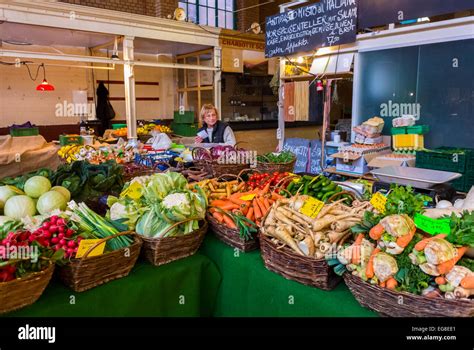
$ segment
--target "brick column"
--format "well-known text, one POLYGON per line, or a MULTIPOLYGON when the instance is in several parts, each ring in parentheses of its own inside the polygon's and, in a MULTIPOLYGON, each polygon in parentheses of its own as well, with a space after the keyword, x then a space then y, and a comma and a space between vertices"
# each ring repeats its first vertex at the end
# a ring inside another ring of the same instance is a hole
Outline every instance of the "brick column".
MULTIPOLYGON (((244 31, 248 30, 253 22, 259 23, 259 17, 260 7, 256 7, 241 11, 237 12, 237 24, 236 29, 240 31, 244 31)), ((251 6, 258 5, 259 1, 257 0, 236 0, 236 6, 235 10, 238 10, 250 7, 251 6)))
POLYGON ((174 11, 178 6, 178 0, 155 0, 156 6, 156 17, 165 18, 169 15, 173 15, 174 11))

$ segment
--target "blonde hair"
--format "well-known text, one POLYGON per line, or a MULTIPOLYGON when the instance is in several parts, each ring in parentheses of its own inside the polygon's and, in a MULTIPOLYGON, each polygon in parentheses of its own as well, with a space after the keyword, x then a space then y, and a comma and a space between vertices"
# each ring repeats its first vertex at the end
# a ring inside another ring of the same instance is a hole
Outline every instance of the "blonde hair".
POLYGON ((218 121, 219 119, 219 114, 217 108, 212 104, 204 104, 201 109, 200 115, 201 121, 205 122, 204 121, 204 118, 208 111, 214 110, 214 111, 216 115, 218 121))

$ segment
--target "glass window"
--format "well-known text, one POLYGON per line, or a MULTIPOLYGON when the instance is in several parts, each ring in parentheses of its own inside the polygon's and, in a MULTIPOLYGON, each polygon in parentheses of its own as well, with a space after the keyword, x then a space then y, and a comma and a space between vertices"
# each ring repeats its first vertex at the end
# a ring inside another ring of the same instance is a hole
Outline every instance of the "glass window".
POLYGON ((217 26, 223 28, 234 29, 234 17, 233 13, 234 9, 234 0, 188 0, 179 2, 179 7, 180 7, 186 10, 187 17, 189 21, 202 25, 217 26))
POLYGON ((202 25, 207 25, 207 8, 205 7, 201 7, 200 5, 199 10, 199 23, 202 25))
POLYGON ((215 8, 208 8, 208 23, 206 23, 210 26, 216 26, 216 12, 215 8))
POLYGON ((218 27, 225 28, 226 28, 226 21, 225 12, 221 11, 219 11, 218 14, 218 27))
POLYGON ((393 118, 399 117, 403 115, 414 115, 418 119, 417 124, 430 126, 430 131, 424 137, 425 147, 429 149, 443 146, 460 147, 472 147, 472 126, 474 66, 469 64, 474 50, 474 39, 464 40, 386 50, 359 53, 361 74, 355 124, 359 124, 372 116, 381 116, 385 121, 384 134, 389 136, 393 118), (454 128, 456 137, 445 130, 450 127, 454 128))

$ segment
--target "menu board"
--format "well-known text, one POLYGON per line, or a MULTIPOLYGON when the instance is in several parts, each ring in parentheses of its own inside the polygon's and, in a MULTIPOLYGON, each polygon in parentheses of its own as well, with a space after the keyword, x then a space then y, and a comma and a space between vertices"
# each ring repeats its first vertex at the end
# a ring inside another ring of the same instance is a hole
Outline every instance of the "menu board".
POLYGON ((356 38, 357 10, 357 4, 358 0, 321 0, 320 2, 266 18, 266 36, 265 57, 270 57, 291 55, 295 53, 310 51, 322 47, 326 47, 354 42, 356 38))
POLYGON ((307 166, 309 158, 309 154, 310 142, 308 139, 298 138, 290 138, 285 140, 283 148, 283 151, 289 151, 295 154, 297 158, 293 172, 296 173, 303 172, 307 172, 307 166))
POLYGON ((359 6, 358 27, 360 29, 400 22, 408 20, 415 20, 418 18, 457 12, 461 11, 474 9, 474 0, 456 0, 452 1, 442 0, 393 0, 389 1, 371 0, 359 0, 359 6))
MULTIPOLYGON (((310 154, 309 163, 309 172, 312 174, 320 174, 322 171, 321 165, 322 147, 322 142, 319 140, 311 140, 310 154)), ((324 157, 325 161, 326 157, 324 157)))

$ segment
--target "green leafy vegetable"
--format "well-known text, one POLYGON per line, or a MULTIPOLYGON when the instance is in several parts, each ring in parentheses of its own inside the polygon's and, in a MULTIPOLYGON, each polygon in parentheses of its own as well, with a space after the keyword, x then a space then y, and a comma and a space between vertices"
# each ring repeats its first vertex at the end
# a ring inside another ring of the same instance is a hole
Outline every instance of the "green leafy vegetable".
POLYGON ((425 201, 431 201, 430 197, 419 194, 415 194, 414 190, 410 186, 406 186, 391 185, 391 191, 387 197, 386 210, 385 215, 406 214, 413 218, 416 213, 422 213, 423 211, 425 201))
POLYGON ((421 234, 416 234, 414 238, 400 255, 395 256, 399 269, 398 273, 395 275, 395 279, 401 284, 397 288, 398 290, 420 295, 423 289, 428 287, 432 277, 424 273, 418 266, 413 264, 409 256, 415 245, 417 243, 423 238, 421 234))
POLYGON ((292 152, 288 151, 283 151, 279 153, 272 153, 272 152, 262 155, 258 155, 257 157, 257 161, 265 163, 288 163, 294 160, 295 156, 292 152))
POLYGON ((451 229, 451 233, 447 238, 448 241, 456 245, 469 246, 474 247, 474 211, 470 212, 464 211, 461 217, 459 217, 453 213, 450 219, 451 219, 450 225, 451 229))

